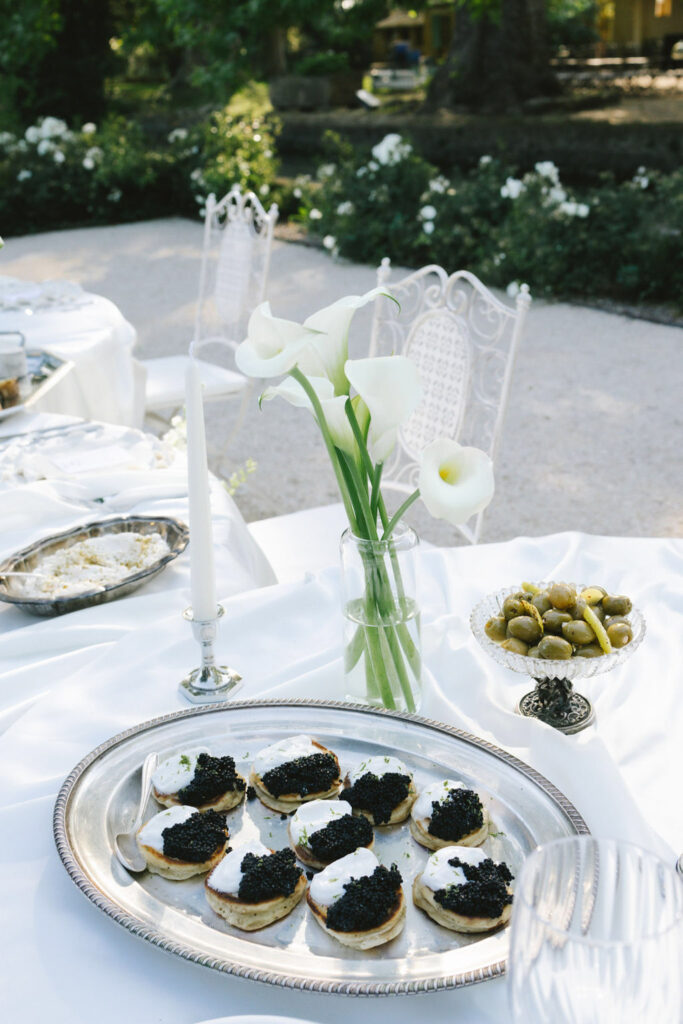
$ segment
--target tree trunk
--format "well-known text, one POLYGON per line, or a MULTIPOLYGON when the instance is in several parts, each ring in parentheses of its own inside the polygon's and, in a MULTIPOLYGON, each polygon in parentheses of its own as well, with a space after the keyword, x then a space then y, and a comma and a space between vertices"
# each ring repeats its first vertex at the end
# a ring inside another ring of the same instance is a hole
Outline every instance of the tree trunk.
POLYGON ((454 34, 447 57, 432 79, 427 99, 427 108, 462 106, 485 111, 513 110, 529 99, 557 92, 558 86, 549 66, 549 55, 546 36, 544 0, 501 0, 499 8, 473 12, 467 5, 458 9, 454 34))

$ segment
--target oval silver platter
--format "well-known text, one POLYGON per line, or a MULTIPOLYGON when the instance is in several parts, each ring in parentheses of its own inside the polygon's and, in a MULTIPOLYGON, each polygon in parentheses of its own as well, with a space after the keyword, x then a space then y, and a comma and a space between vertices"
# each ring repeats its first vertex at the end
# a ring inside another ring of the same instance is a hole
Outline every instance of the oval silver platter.
POLYGON ((125 596, 155 577, 186 548, 189 540, 189 530, 182 522, 170 517, 125 515, 89 523, 40 540, 7 558, 0 565, 0 601, 11 603, 31 614, 46 617, 65 614, 114 600, 125 596), (147 568, 129 574, 117 582, 70 596, 56 597, 31 597, 12 587, 12 577, 3 578, 3 573, 34 571, 41 558, 86 539, 121 532, 134 532, 142 534, 159 533, 168 545, 169 551, 147 568))
MULTIPOLYGON (((147 753, 157 751, 161 758, 203 744, 214 754, 231 753, 244 776, 259 749, 287 735, 309 733, 338 754, 344 772, 369 755, 395 754, 413 771, 418 790, 445 776, 458 778, 479 791, 492 819, 491 834, 482 846, 496 861, 505 860, 516 876, 526 855, 540 843, 589 830, 578 811, 550 782, 519 760, 483 740, 443 724, 410 715, 333 702, 304 700, 263 700, 214 705, 168 715, 134 727, 101 745, 77 765, 63 784, 54 809, 54 835, 60 857, 75 884, 97 907, 135 934, 168 951, 215 970, 286 987, 354 995, 413 993, 473 984, 505 973, 508 948, 508 928, 482 936, 459 935, 437 925, 411 903, 412 880, 425 864, 429 853, 412 839, 406 824, 375 830, 375 851, 383 864, 396 863, 401 871, 409 909, 403 934, 385 946, 364 953, 342 947, 321 930, 302 901, 288 917, 256 933, 240 932, 215 915, 205 900, 203 878, 173 882, 147 872, 131 877, 113 855, 113 837, 130 826, 138 802, 141 765, 147 753)), ((257 837, 273 850, 287 847, 287 821, 252 799, 227 815, 231 847, 257 837)), ((147 818, 161 809, 150 800, 147 818)))

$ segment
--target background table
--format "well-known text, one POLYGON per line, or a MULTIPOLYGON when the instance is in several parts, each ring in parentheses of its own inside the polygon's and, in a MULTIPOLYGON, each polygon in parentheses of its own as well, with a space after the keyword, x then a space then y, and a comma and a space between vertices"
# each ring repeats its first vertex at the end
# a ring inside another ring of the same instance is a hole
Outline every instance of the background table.
POLYGON ((145 371, 133 358, 132 351, 136 341, 136 331, 111 301, 101 296, 83 291, 68 282, 47 282, 41 285, 0 277, 0 332, 19 331, 25 336, 27 348, 47 351, 73 364, 69 373, 32 405, 32 410, 74 415, 131 426, 141 426, 144 416, 145 371), (70 285, 70 292, 61 299, 49 300, 51 294, 59 295, 59 286, 70 285))
MULTIPOLYGON (((680 794, 683 707, 679 697, 680 617, 683 606, 683 542, 603 538, 567 533, 474 548, 424 550, 420 561, 425 663, 423 714, 471 731, 509 750, 542 772, 574 802, 594 833, 621 837, 648 847, 671 859, 683 843, 680 794), (649 632, 642 646, 622 668, 582 684, 597 710, 597 725, 569 738, 538 722, 520 718, 512 710, 529 683, 489 660, 470 635, 467 618, 482 594, 527 577, 590 580, 631 595, 646 616, 649 632)), ((0 741, 4 783, 0 800, 0 832, 10 838, 1 847, 0 889, 7 922, 0 941, 0 968, 8 1019, 38 1024, 48 1013, 53 1024, 90 1024, 94 1012, 101 1024, 119 1024, 122 1013, 136 1021, 184 1024, 229 1013, 270 1012, 341 1024, 352 1014, 372 1021, 412 1024, 416 1013, 441 1023, 502 1024, 509 1020, 504 979, 461 990, 349 1004, 345 998, 288 991, 217 974, 165 954, 128 934, 83 899, 66 875, 55 853, 51 831, 52 806, 63 777, 93 746, 135 723, 184 706, 176 692, 179 670, 193 660, 193 642, 178 618, 183 601, 175 590, 163 591, 174 580, 169 573, 129 599, 98 609, 98 623, 89 623, 88 611, 45 625, 16 619, 0 639, 4 670, 0 684, 10 723, 0 741), (21 706, 22 686, 35 687, 30 705, 21 706), (37 643, 44 631, 53 637, 45 653, 37 643)), ((237 583, 219 571, 219 590, 227 611, 219 633, 217 656, 232 663, 245 677, 239 698, 298 696, 343 698, 338 567, 307 575, 302 563, 299 581, 249 590, 248 572, 237 583)))

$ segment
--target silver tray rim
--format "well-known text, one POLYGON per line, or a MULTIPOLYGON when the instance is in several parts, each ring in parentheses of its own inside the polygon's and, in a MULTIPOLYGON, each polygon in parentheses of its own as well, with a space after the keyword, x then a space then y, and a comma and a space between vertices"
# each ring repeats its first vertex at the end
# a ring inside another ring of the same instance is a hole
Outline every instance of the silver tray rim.
POLYGON ((46 617, 64 614, 123 597, 156 576, 185 550, 189 542, 189 529, 183 522, 171 516, 133 515, 119 515, 91 521, 43 538, 3 559, 0 563, 0 601, 12 604, 31 614, 46 617), (175 536, 169 543, 170 550, 153 564, 101 589, 92 590, 69 596, 50 598, 34 598, 10 594, 3 579, 3 573, 13 571, 27 559, 44 549, 80 536, 86 538, 94 529, 103 532, 124 532, 126 526, 137 523, 152 526, 156 524, 174 532, 175 536))
POLYGON ((74 767, 61 786, 53 811, 53 836, 59 856, 68 874, 77 887, 95 906, 133 934, 165 950, 201 966, 240 977, 290 989, 356 996, 379 996, 410 994, 462 987, 482 982, 506 974, 507 959, 497 961, 484 968, 426 980, 371 983, 302 980, 275 972, 250 968, 232 960, 200 954, 191 946, 169 940, 162 932, 149 927, 124 910, 90 881, 75 856, 68 837, 67 824, 70 798, 77 784, 92 764, 108 751, 136 735, 174 721, 238 709, 257 707, 319 707, 396 718, 435 730, 485 751, 514 768, 538 786, 560 808, 578 835, 590 835, 590 830, 580 813, 558 788, 539 772, 516 757, 486 740, 447 724, 410 713, 380 709, 339 701, 305 698, 283 698, 233 701, 169 713, 136 725, 114 736, 94 749, 74 767))

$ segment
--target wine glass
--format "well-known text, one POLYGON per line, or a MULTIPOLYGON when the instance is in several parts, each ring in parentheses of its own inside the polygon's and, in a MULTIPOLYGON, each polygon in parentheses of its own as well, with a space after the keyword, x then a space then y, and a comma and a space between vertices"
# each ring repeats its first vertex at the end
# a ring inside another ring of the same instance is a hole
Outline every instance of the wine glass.
POLYGON ((511 932, 509 992, 514 1024, 676 1024, 681 1020, 683 951, 683 886, 674 869, 649 852, 627 843, 587 836, 576 836, 551 842, 536 849, 525 861, 515 888, 511 932))

